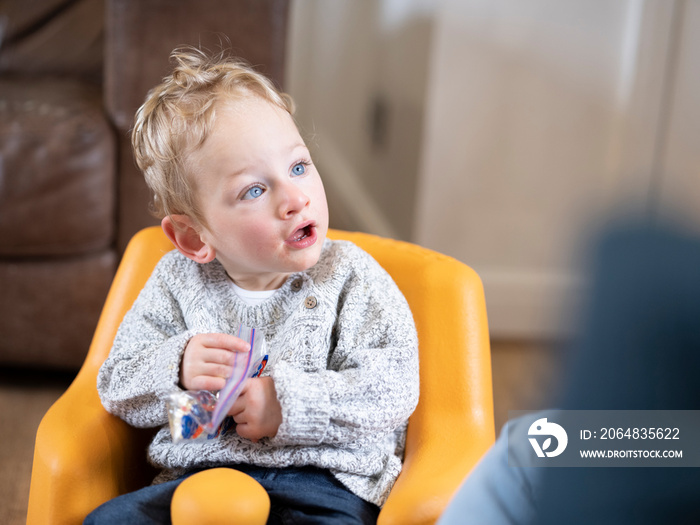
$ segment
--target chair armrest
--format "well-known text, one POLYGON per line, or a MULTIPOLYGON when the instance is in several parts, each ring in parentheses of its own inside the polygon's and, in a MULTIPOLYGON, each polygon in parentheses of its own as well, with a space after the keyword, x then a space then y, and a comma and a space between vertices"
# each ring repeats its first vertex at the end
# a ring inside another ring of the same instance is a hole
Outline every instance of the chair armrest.
MULTIPOLYGON (((414 312, 420 341, 420 365, 421 391, 419 405, 409 421, 404 467, 379 517, 379 525, 435 523, 465 478, 495 440, 489 333, 483 287, 477 274, 470 268, 452 259, 435 254, 432 263, 421 268, 421 278, 430 286, 421 291, 420 300, 412 295, 413 289, 407 288, 405 293, 414 312)), ((414 271, 410 279, 419 280, 418 272, 414 271)))
POLYGON ((138 430, 104 410, 97 392, 96 381, 98 370, 108 354, 120 323, 146 281, 154 265, 172 246, 159 227, 152 227, 137 234, 127 248, 108 295, 87 357, 76 379, 44 416, 37 430, 27 524, 64 523, 80 523, 87 514, 102 503, 116 496, 148 485, 157 472, 146 463, 146 448, 154 433, 154 429, 138 430))
POLYGON ((81 374, 44 416, 37 431, 27 520, 27 524, 64 523, 81 523, 87 514, 102 503, 118 495, 149 483, 144 479, 145 451, 144 440, 140 433, 118 418, 106 412, 101 404, 91 377, 81 374))
POLYGON ((445 423, 446 433, 454 436, 445 435, 445 448, 426 446, 422 443, 415 444, 416 450, 406 457, 402 473, 397 480, 383 508, 378 521, 379 525, 428 524, 435 523, 467 475, 493 443, 494 438, 486 432, 481 434, 456 436, 454 432, 450 432, 450 424, 455 424, 453 420, 445 423), (458 439, 462 446, 454 446, 458 439))

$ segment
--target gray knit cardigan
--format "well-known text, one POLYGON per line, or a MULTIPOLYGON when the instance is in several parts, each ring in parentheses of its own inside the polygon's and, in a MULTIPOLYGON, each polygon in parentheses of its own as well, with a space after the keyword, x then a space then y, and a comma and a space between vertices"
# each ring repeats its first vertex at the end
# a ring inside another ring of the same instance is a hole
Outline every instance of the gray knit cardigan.
POLYGON ((98 389, 104 408, 136 427, 161 427, 149 448, 149 460, 162 470, 155 483, 172 479, 191 469, 241 463, 272 467, 312 465, 330 470, 346 487, 361 498, 382 506, 401 469, 407 420, 417 404, 419 392, 417 334, 408 304, 391 277, 365 252, 350 242, 326 240, 318 264, 305 272, 292 274, 274 295, 257 306, 247 306, 232 290, 224 269, 216 260, 202 266, 173 251, 162 258, 130 311, 125 315, 108 358, 98 374, 98 389), (217 332, 234 333, 238 323, 264 330, 270 360, 263 374, 272 376, 284 418, 275 437, 253 443, 231 431, 212 441, 172 443, 164 399, 169 393, 179 390, 179 363, 188 340, 195 334, 217 332))

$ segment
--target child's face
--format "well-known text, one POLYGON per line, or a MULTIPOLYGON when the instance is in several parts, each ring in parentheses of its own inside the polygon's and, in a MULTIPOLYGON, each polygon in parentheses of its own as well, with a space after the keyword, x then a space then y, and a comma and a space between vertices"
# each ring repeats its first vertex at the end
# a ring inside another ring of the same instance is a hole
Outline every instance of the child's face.
POLYGON ((293 120, 287 112, 257 96, 249 96, 234 103, 224 100, 217 104, 215 124, 207 140, 189 159, 194 176, 197 202, 207 224, 200 233, 200 238, 215 250, 217 258, 232 279, 241 287, 252 290, 273 289, 282 285, 290 273, 307 270, 318 261, 328 228, 328 210, 323 184, 293 120))

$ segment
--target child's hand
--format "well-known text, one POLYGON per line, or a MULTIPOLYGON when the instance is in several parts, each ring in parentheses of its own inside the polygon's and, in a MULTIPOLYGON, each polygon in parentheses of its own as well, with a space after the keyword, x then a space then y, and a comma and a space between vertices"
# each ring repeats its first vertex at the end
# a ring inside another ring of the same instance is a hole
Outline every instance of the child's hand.
POLYGON ((219 390, 224 387, 227 378, 232 376, 234 356, 235 352, 246 352, 250 350, 249 344, 243 340, 232 335, 220 333, 196 334, 189 341, 185 349, 180 370, 180 383, 187 390, 219 390))
POLYGON ((248 379, 240 394, 228 414, 232 416, 237 425, 235 430, 240 436, 255 442, 264 437, 274 437, 282 421, 282 414, 281 407, 278 401, 273 379, 269 377, 248 379))

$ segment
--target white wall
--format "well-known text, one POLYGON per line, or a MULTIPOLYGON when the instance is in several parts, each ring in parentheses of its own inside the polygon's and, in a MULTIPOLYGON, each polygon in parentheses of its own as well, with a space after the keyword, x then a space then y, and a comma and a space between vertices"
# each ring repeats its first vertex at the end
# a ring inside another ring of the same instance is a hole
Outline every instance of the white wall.
POLYGON ((632 210, 654 216, 684 212, 694 224, 700 224, 700 148, 696 147, 700 129, 700 1, 684 0, 294 0, 290 42, 289 90, 299 100, 301 125, 316 133, 315 159, 323 174, 335 214, 343 226, 410 240, 458 258, 476 269, 484 281, 492 336, 543 339, 567 333, 567 313, 581 295, 583 252, 588 235, 617 211, 632 210), (373 127, 371 115, 378 101, 387 118, 373 127))
POLYGON ((421 146, 427 69, 432 37, 432 20, 435 4, 430 0, 295 0, 292 4, 287 77, 288 89, 299 104, 298 119, 312 140, 314 159, 324 178, 332 205, 331 215, 353 228, 405 239, 411 238, 413 207, 421 146))
MULTIPOLYGON (((590 231, 624 208, 651 213, 654 196, 664 175, 663 151, 672 84, 678 73, 672 68, 681 32, 683 2, 652 0, 444 0, 438 13, 431 68, 423 160, 417 194, 415 241, 466 261, 480 273, 485 285, 492 334, 504 337, 556 337, 567 330, 566 314, 581 293, 582 250, 590 231)), ((698 46, 693 53, 696 67, 698 46)), ((698 177, 691 184, 697 191, 698 177)))
POLYGON ((697 232, 700 228, 700 3, 696 0, 686 0, 678 5, 675 48, 669 63, 668 102, 658 156, 658 176, 655 180, 652 204, 661 216, 669 216, 682 221, 697 232))

